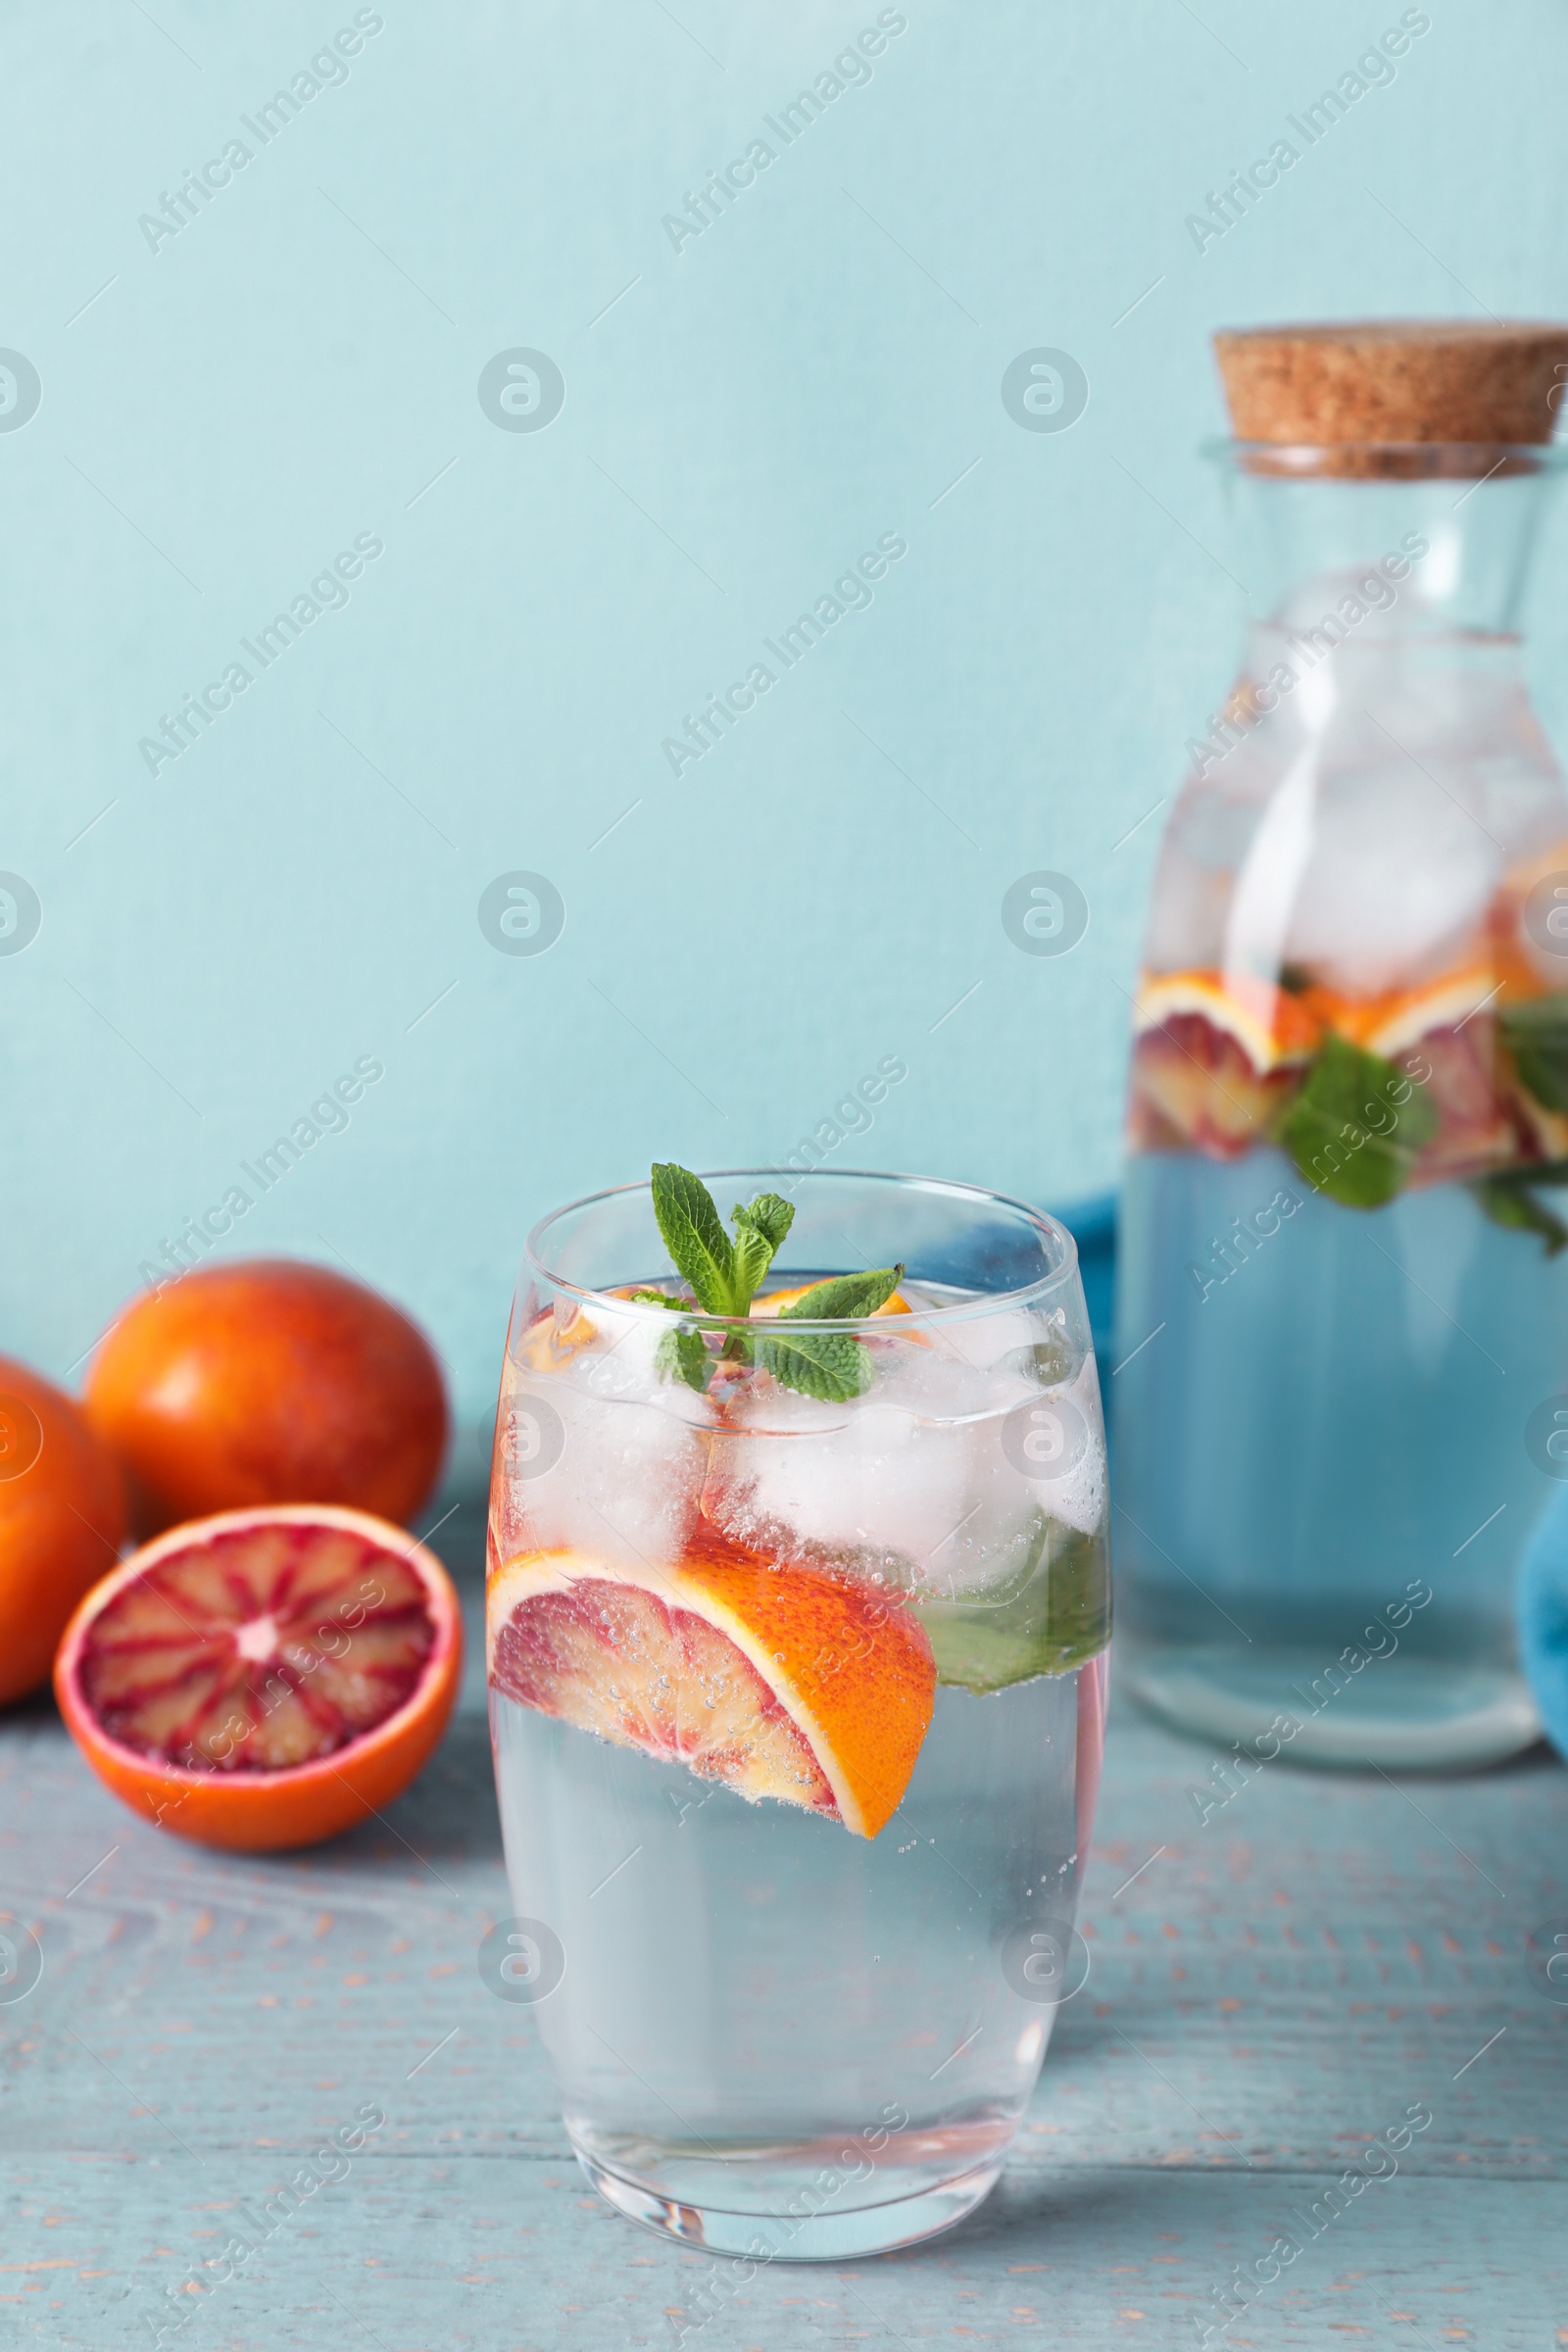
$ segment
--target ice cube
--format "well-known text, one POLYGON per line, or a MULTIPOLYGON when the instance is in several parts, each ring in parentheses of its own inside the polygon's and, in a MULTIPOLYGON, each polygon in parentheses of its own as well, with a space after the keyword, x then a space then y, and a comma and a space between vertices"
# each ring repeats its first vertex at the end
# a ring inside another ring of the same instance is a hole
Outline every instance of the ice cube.
POLYGON ((932 1326, 929 1342, 939 1353, 952 1355, 981 1370, 1007 1369, 1037 1384, 1068 1377, 1074 1368, 1074 1350, 1063 1307, 1049 1309, 998 1308, 956 1316, 932 1326))
MULTIPOLYGON (((1321 778, 1310 819, 1311 856, 1298 876, 1285 933, 1283 960, 1306 966, 1333 987, 1357 995, 1415 983, 1457 960, 1481 922, 1501 875, 1502 854, 1464 805, 1478 797, 1467 765, 1423 747, 1430 776, 1387 742, 1367 750, 1388 754, 1388 763, 1321 778)), ((1227 960, 1245 968, 1250 961, 1242 940, 1249 876, 1244 868, 1232 912, 1227 960)), ((1260 828, 1252 856, 1267 864, 1271 810, 1260 828)))
POLYGON ((1102 1523, 1106 1506, 1106 1465, 1102 1432, 1102 1405, 1096 1358, 1090 1350, 1072 1381, 1051 1393, 1064 1396, 1081 1416, 1090 1436, 1082 1455, 1067 1464, 1061 1475, 1041 1486, 1041 1503, 1051 1517, 1086 1535, 1094 1533, 1102 1523))
POLYGON ((715 1434, 703 1512, 721 1529, 786 1562, 833 1561, 906 1589, 949 1595, 996 1587, 1025 1572, 1047 1514, 1089 1531, 1103 1512, 1103 1456, 1092 1357, 1069 1387, 1043 1391, 1038 1379, 1015 1367, 1018 1333, 998 1332, 1005 1361, 986 1370, 947 1348, 908 1346, 881 1356, 872 1389, 849 1404, 826 1404, 763 1383, 737 1401, 732 1430, 715 1434), (1050 1486, 1024 1478, 1002 1446, 1004 1417, 1022 1402, 1066 1394, 1084 1414, 1090 1438, 1083 1462, 1050 1486))
POLYGON ((696 1522, 708 1461, 708 1433, 715 1421, 711 1400, 664 1373, 658 1360, 660 1345, 671 1324, 661 1310, 595 1303, 589 1317, 593 1330, 569 1349, 519 1348, 509 1364, 497 1458, 503 1469, 495 1541, 507 1558, 521 1549, 568 1547, 596 1555, 612 1564, 635 1561, 672 1567, 680 1558, 696 1522))

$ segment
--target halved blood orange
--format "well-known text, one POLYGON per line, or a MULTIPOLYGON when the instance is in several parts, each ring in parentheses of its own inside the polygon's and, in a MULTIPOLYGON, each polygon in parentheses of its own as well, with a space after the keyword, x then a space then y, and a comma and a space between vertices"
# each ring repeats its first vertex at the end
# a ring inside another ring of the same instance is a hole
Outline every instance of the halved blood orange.
POLYGON ((936 1671, 927 1634, 895 1595, 815 1569, 781 1569, 710 1534, 674 1568, 611 1566, 579 1550, 523 1552, 491 1572, 487 1596, 489 1681, 497 1692, 614 1742, 685 1764, 697 1774, 725 1783, 751 1801, 770 1797, 819 1812, 868 1839, 883 1828, 901 1801, 931 1720, 936 1671))
POLYGON ((461 1614, 454 1587, 436 1556, 391 1523, 347 1507, 308 1504, 236 1510, 178 1525, 140 1549, 88 1592, 67 1627, 55 1663, 55 1690, 68 1727, 99 1778, 136 1811, 185 1838, 252 1851, 305 1845, 331 1837, 397 1796, 430 1756, 450 1717, 462 1669, 461 1614))

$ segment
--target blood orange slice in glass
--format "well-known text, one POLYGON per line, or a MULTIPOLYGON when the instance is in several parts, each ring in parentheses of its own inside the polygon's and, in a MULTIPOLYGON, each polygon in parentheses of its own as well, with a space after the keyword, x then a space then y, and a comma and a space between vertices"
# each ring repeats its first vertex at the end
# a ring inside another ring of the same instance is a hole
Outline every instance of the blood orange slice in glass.
POLYGON ((487 1595, 489 1680, 498 1692, 613 1741, 679 1762, 754 1800, 765 1796, 814 1810, 870 1838, 883 1828, 903 1797, 931 1719, 936 1670, 925 1630, 897 1597, 862 1583, 811 1569, 785 1569, 711 1538, 673 1569, 607 1564, 580 1550, 524 1552, 492 1571, 487 1595))
POLYGON ((461 1615, 454 1587, 436 1556, 392 1524, 352 1508, 293 1504, 229 1512, 176 1526, 137 1552, 87 1593, 66 1630, 56 1661, 55 1688, 67 1725, 98 1776, 135 1810, 189 1838, 247 1851, 304 1845, 334 1835, 399 1794, 430 1756, 452 1712, 462 1666, 461 1615))

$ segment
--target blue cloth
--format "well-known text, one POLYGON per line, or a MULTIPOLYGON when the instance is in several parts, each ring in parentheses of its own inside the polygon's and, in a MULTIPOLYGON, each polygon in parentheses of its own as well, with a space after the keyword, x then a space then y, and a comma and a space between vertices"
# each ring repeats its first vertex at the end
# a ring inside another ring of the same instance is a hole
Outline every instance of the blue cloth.
POLYGON ((1545 1735, 1566 1760, 1568 1756, 1568 1484, 1563 1484, 1548 1503, 1528 1543, 1521 1564, 1518 1594, 1518 1626, 1522 1660, 1541 1714, 1545 1735))

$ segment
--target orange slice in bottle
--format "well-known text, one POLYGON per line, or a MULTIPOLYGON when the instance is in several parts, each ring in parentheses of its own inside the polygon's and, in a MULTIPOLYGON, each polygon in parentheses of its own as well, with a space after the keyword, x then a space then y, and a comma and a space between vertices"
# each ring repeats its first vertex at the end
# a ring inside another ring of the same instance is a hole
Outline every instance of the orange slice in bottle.
POLYGON ((1322 1038, 1321 1022, 1292 994, 1266 982, 1235 977, 1228 982, 1214 969, 1144 976, 1137 1001, 1130 1131, 1137 1149, 1164 1149, 1188 1143, 1217 1157, 1239 1157, 1267 1136, 1280 1105, 1298 1082, 1303 1065, 1322 1038))
POLYGON ((461 1617, 456 1592, 440 1561, 405 1532, 365 1512, 327 1505, 277 1505, 223 1513, 170 1529, 92 1588, 68 1626, 55 1664, 55 1690, 68 1727, 95 1773, 130 1807, 176 1834, 223 1847, 256 1851, 310 1844, 336 1834, 397 1796, 434 1751, 452 1710, 462 1668, 461 1617))
POLYGON ((1196 1015, 1237 1044, 1257 1073, 1266 1074, 1280 1064, 1307 1059, 1321 1039, 1321 1023, 1297 996, 1272 984, 1236 975, 1223 976, 1216 970, 1200 969, 1144 977, 1136 1003, 1135 1025, 1139 1033, 1163 1026, 1175 1017, 1196 1015))
POLYGON ((753 1800, 768 1797, 818 1812, 865 1838, 875 1838, 900 1804, 931 1719, 936 1669, 926 1632, 896 1596, 815 1569, 782 1569, 712 1537, 674 1568, 610 1566, 580 1549, 523 1552, 491 1573, 487 1595, 489 1676, 495 1691, 613 1742, 676 1761, 753 1800))
POLYGON ((1419 987, 1388 991, 1369 998, 1350 999, 1322 988, 1307 992, 1306 1004, 1330 1028, 1367 1052, 1393 1061, 1435 1030, 1457 1030, 1498 998, 1500 977, 1490 958, 1449 971, 1419 987))

